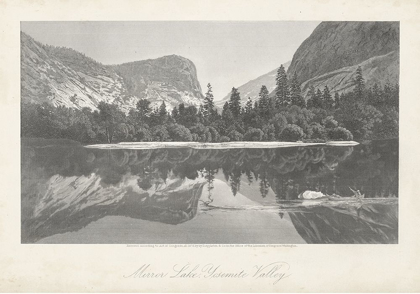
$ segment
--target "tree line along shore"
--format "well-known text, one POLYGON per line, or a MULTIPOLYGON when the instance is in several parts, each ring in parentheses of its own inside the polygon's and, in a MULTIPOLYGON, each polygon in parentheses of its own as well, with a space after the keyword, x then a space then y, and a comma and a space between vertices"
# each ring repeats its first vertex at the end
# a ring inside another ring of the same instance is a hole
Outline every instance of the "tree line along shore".
POLYGON ((298 76, 294 74, 289 78, 282 65, 277 72, 275 90, 271 95, 266 86, 262 85, 258 98, 253 101, 248 97, 244 105, 238 89, 232 88, 230 98, 220 112, 215 106, 211 83, 208 84, 204 100, 200 107, 188 106, 182 103, 169 112, 164 101, 159 107, 153 109, 149 100, 140 99, 135 108, 126 113, 119 109, 116 105, 100 102, 94 112, 89 108, 69 108, 61 106, 57 107, 47 103, 40 104, 22 103, 21 110, 21 136, 51 139, 68 139, 87 144, 97 144, 127 142, 231 142, 235 141, 296 142, 316 142, 385 139, 398 137, 399 85, 388 84, 366 88, 361 67, 356 70, 353 90, 344 93, 332 95, 327 85, 322 90, 311 86, 307 94, 303 97, 298 76))

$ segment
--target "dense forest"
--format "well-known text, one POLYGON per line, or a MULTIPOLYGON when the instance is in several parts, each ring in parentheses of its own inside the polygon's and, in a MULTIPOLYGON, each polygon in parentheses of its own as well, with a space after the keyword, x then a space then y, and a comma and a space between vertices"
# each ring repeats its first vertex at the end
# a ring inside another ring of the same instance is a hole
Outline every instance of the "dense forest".
POLYGON ((100 102, 97 110, 56 107, 46 103, 42 104, 21 103, 21 137, 58 138, 70 139, 83 143, 110 143, 126 141, 188 141, 211 142, 246 141, 309 141, 314 142, 332 140, 354 140, 398 138, 398 129, 399 85, 385 84, 384 88, 376 85, 366 89, 361 68, 356 71, 353 90, 346 93, 332 95, 329 88, 316 89, 312 86, 304 99, 297 74, 288 77, 282 65, 277 71, 275 91, 271 96, 266 87, 262 86, 257 101, 252 101, 249 97, 243 107, 240 94, 236 88, 232 89, 230 100, 226 102, 221 113, 216 109, 211 85, 207 84, 207 90, 202 106, 198 108, 181 104, 169 112, 164 102, 157 109, 152 109, 148 100, 142 99, 137 103, 137 107, 124 114, 116 105, 100 102))

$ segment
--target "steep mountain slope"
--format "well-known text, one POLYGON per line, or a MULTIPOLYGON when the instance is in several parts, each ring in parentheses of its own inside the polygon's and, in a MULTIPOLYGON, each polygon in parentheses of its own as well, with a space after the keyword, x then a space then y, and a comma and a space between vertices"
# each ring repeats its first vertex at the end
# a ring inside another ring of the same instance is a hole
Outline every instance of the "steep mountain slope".
MULTIPOLYGON (((276 87, 276 83, 275 79, 278 68, 275 69, 248 82, 238 87, 238 91, 240 92, 243 104, 245 104, 249 96, 253 101, 259 97, 259 93, 262 85, 266 86, 269 92, 273 91, 276 87)), ((230 92, 224 98, 220 100, 215 103, 217 107, 222 108, 226 101, 230 99, 230 92)), ((286 71, 291 63, 291 61, 283 64, 286 71)))
POLYGON ((122 82, 122 78, 102 65, 87 57, 71 49, 65 48, 58 48, 50 46, 45 46, 37 42, 32 38, 24 33, 21 33, 21 91, 22 101, 36 103, 49 102, 56 106, 63 106, 80 108, 85 107, 96 109, 96 105, 101 101, 109 102, 113 102, 124 97, 124 87, 122 82))
POLYGON ((396 22, 322 22, 307 39, 303 42, 294 55, 292 62, 287 73, 296 73, 302 81, 345 67, 358 64, 370 58, 383 55, 399 49, 399 24, 396 22))
POLYGON ((294 55, 290 66, 287 72, 289 77, 296 72, 305 94, 311 84, 321 89, 326 85, 335 92, 349 91, 353 86, 352 78, 357 67, 361 65, 368 87, 375 82, 383 85, 387 82, 394 83, 398 82, 399 76, 399 22, 322 22, 307 39, 303 42, 294 55))
POLYGON ((393 51, 385 55, 375 56, 359 64, 342 68, 313 78, 308 80, 301 85, 302 92, 306 93, 312 84, 315 88, 323 89, 327 85, 332 93, 338 92, 338 93, 350 91, 354 86, 354 81, 356 74, 357 67, 360 66, 362 70, 365 81, 365 85, 369 87, 373 86, 375 83, 383 86, 386 82, 393 84, 399 80, 399 51, 393 51))
POLYGON ((194 64, 188 59, 176 55, 162 57, 154 60, 141 61, 112 66, 105 66, 86 56, 72 49, 45 45, 38 42, 26 34, 21 32, 21 94, 23 102, 39 103, 48 102, 56 106, 62 106, 78 108, 87 107, 95 109, 99 102, 116 103, 124 112, 134 107, 140 98, 150 99, 152 106, 158 106, 165 100, 168 110, 182 102, 188 105, 200 105, 203 97, 194 64))

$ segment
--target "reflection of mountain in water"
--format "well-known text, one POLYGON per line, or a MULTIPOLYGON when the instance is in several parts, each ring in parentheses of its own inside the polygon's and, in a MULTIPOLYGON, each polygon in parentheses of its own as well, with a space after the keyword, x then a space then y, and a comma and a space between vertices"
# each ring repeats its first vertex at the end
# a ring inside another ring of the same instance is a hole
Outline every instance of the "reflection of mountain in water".
POLYGON ((66 177, 58 175, 52 176, 49 181, 45 183, 46 189, 39 194, 39 198, 32 215, 27 221, 23 223, 28 234, 25 238, 29 240, 36 240, 54 234, 79 230, 91 222, 109 215, 119 215, 133 218, 172 224, 178 224, 186 221, 196 216, 198 200, 202 193, 204 181, 193 181, 188 179, 170 178, 166 182, 156 183, 146 191, 139 186, 139 177, 128 174, 124 176, 119 183, 115 185, 101 184, 99 176, 92 174, 88 176, 66 177))
MULTIPOLYGON (((265 206, 296 199, 298 194, 308 189, 349 196, 351 187, 358 189, 368 197, 384 197, 397 196, 398 170, 398 142, 378 142, 354 147, 318 147, 263 149, 199 150, 187 148, 147 150, 104 150, 86 149, 79 145, 61 145, 56 142, 31 140, 22 142, 22 242, 33 242, 50 235, 78 230, 95 221, 111 214, 169 224, 179 224, 196 217, 200 196, 204 205, 212 205, 212 196, 215 180, 229 185, 232 195, 223 195, 222 200, 240 193, 254 202, 265 206)), ((304 221, 307 214, 291 214, 292 222, 307 242, 321 242, 305 237, 311 229, 309 223, 318 226, 318 220, 311 215, 304 221)), ((340 216, 320 207, 323 216, 341 223, 340 216)), ((336 222, 329 220, 330 225, 336 222)))

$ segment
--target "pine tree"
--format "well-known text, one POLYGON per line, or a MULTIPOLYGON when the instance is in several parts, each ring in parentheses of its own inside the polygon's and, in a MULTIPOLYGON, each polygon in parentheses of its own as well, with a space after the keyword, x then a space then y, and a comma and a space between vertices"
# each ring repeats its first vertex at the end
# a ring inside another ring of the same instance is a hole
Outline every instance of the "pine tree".
POLYGON ((159 108, 159 116, 162 117, 166 116, 167 114, 166 105, 164 101, 163 101, 159 108))
POLYGON ((229 108, 229 103, 227 102, 226 101, 222 109, 222 115, 223 117, 223 113, 227 111, 229 108))
POLYGON ((363 99, 364 87, 365 85, 361 67, 359 65, 356 71, 356 76, 354 81, 355 83, 355 87, 356 99, 360 101, 363 99))
POLYGON ((240 94, 238 91, 238 89, 233 87, 232 90, 229 102, 229 108, 232 114, 235 118, 238 118, 241 112, 240 94))
POLYGON ((269 191, 270 186, 269 182, 264 174, 264 176, 261 175, 261 179, 259 183, 260 191, 262 198, 265 198, 269 191))
POLYGON ((247 102, 245 106, 245 111, 243 111, 247 114, 251 113, 252 111, 253 106, 252 101, 250 97, 248 97, 247 102))
POLYGON ((323 104, 326 109, 332 109, 334 101, 327 85, 324 88, 322 96, 323 104))
POLYGON ((259 108, 259 104, 257 100, 255 100, 254 103, 254 111, 255 109, 258 113, 259 108))
POLYGON ((304 107, 306 106, 305 101, 301 95, 301 90, 299 82, 296 73, 294 73, 290 83, 290 91, 291 101, 291 105, 296 105, 303 108, 304 107))
POLYGON ((145 122, 147 118, 148 117, 149 117, 152 111, 150 107, 150 101, 149 101, 145 99, 142 99, 138 101, 136 105, 136 108, 138 112, 138 116, 140 120, 140 122, 145 122))
POLYGON ((317 89, 313 99, 313 107, 316 108, 324 108, 323 101, 322 92, 318 89, 317 89))
POLYGON ((288 106, 290 103, 290 96, 288 82, 287 75, 283 66, 282 64, 277 71, 276 82, 276 87, 275 91, 276 95, 276 105, 278 108, 284 106, 288 106))
POLYGON ((208 120, 214 115, 214 97, 212 93, 212 87, 210 83, 208 83, 207 87, 208 89, 205 95, 204 104, 204 109, 203 113, 204 117, 208 120))
POLYGON ((204 123, 205 118, 204 114, 205 112, 203 104, 202 106, 201 104, 198 110, 197 116, 200 123, 204 123))
POLYGON ((308 99, 313 98, 314 94, 315 96, 316 91, 314 86, 312 84, 309 88, 308 92, 307 93, 307 97, 308 99))
POLYGON ((270 104, 269 93, 267 87, 264 85, 263 84, 259 93, 259 101, 258 105, 259 109, 259 112, 261 116, 267 118, 269 114, 270 108, 270 104))
POLYGON ((222 114, 222 119, 224 122, 226 127, 228 127, 234 124, 234 118, 232 113, 230 109, 230 106, 228 102, 226 102, 223 107, 222 114))
POLYGON ((314 106, 314 101, 316 93, 315 87, 312 85, 311 85, 306 96, 307 98, 307 108, 313 108, 314 106))
POLYGON ((377 84, 375 83, 372 89, 372 95, 370 103, 371 104, 375 106, 381 105, 383 101, 382 99, 381 90, 377 84))

